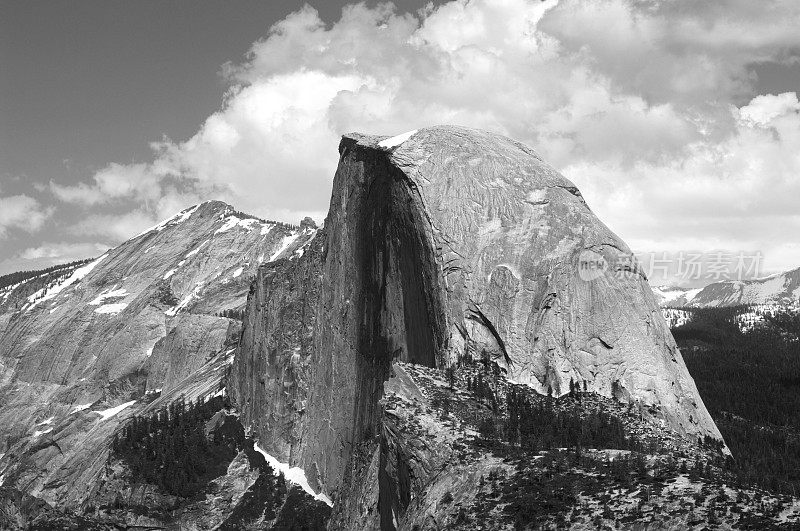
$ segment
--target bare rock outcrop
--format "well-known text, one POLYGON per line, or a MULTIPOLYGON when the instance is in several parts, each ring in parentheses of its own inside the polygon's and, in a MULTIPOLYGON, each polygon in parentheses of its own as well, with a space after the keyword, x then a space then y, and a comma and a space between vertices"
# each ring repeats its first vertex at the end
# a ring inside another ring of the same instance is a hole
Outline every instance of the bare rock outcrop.
POLYGON ((267 450, 304 468, 312 487, 335 497, 351 491, 358 463, 351 459, 359 444, 386 430, 379 403, 393 360, 443 368, 464 357, 489 358, 513 381, 529 385, 541 393, 566 394, 572 381, 602 395, 653 406, 667 427, 684 436, 721 438, 697 391, 647 283, 626 245, 592 213, 577 188, 526 146, 497 134, 441 125, 392 138, 346 135, 342 140, 328 218, 307 251, 262 267, 250 295, 242 345, 234 362, 235 381, 231 391, 246 421, 267 450))
POLYGON ((237 321, 213 316, 190 314, 179 314, 171 322, 172 329, 154 345, 152 354, 142 367, 147 376, 147 391, 153 391, 157 389, 162 392, 166 392, 176 387, 185 379, 217 355, 221 345, 235 345, 242 328, 237 321))
POLYGON ((0 483, 10 488, 18 488, 59 507, 76 507, 88 497, 108 455, 109 443, 120 423, 147 408, 157 389, 172 400, 184 395, 189 400, 217 391, 240 333, 240 323, 232 315, 240 316, 259 264, 292 254, 317 232, 310 224, 298 226, 262 220, 236 211, 233 207, 218 201, 209 201, 185 210, 89 262, 73 265, 0 289, 0 483))

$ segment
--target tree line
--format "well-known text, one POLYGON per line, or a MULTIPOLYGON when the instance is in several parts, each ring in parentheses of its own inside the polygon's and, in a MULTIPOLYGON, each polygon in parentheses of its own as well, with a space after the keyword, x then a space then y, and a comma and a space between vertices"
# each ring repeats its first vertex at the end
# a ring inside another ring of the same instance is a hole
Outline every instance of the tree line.
POLYGON ((69 268, 75 268, 90 262, 94 258, 90 258, 62 264, 39 270, 33 270, 16 272, 0 276, 0 289, 17 284, 26 280, 43 275, 69 268))
MULTIPOLYGON (((587 382, 577 383, 571 379, 569 395, 558 399, 553 398, 551 388, 547 397, 531 398, 527 393, 510 386, 505 399, 505 411, 501 406, 501 401, 491 382, 494 375, 479 373, 473 377, 467 377, 467 388, 476 398, 489 406, 493 413, 481 418, 478 423, 478 431, 485 440, 492 442, 504 442, 531 452, 556 448, 570 448, 579 453, 584 448, 642 450, 640 442, 626 436, 625 427, 618 417, 601 409, 588 410, 581 407, 570 407, 569 400, 577 406, 586 394, 587 382)), ((443 408, 448 409, 446 401, 443 408)))

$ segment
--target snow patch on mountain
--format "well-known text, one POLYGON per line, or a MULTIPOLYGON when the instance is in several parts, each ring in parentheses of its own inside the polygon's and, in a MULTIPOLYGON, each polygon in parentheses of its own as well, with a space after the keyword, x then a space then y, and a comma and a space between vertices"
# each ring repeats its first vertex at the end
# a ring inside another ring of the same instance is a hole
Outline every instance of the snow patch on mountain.
POLYGON ((93 403, 89 403, 85 404, 81 404, 74 406, 72 410, 71 409, 70 414, 74 414, 87 409, 91 407, 93 403))
POLYGON ((93 412, 101 415, 100 422, 110 419, 128 407, 136 403, 136 400, 133 400, 105 410, 97 411, 93 412))
POLYGON ((253 224, 260 223, 258 219, 250 218, 243 219, 235 216, 230 216, 225 222, 214 234, 218 234, 223 233, 237 226, 240 226, 244 228, 249 230, 253 224))
POLYGON ((33 438, 37 438, 41 436, 42 435, 49 433, 53 430, 53 427, 50 427, 44 430, 36 430, 33 435, 33 438))
POLYGON ((275 475, 282 473, 287 480, 294 484, 299 486, 307 493, 330 507, 334 507, 331 499, 322 492, 318 494, 313 491, 309 484, 305 473, 303 469, 299 467, 292 467, 287 463, 281 462, 254 443, 254 449, 262 455, 275 472, 275 475))
POLYGON ((111 315, 115 315, 123 311, 128 305, 127 303, 113 303, 109 304, 104 304, 93 311, 98 314, 111 315))
POLYGON ((385 148, 390 148, 398 146, 403 143, 416 133, 417 133, 418 129, 415 129, 386 139, 378 143, 379 146, 385 148))
POLYGON ((299 237, 300 233, 293 233, 284 237, 278 250, 270 256, 268 262, 271 262, 278 258, 295 240, 299 237))
POLYGON ((191 257, 196 255, 201 250, 204 245, 210 241, 211 240, 206 240, 203 242, 197 247, 191 251, 187 254, 186 254, 184 258, 187 259, 191 257))
POLYGON ((171 217, 145 230, 136 236, 135 238, 137 238, 153 231, 159 232, 168 226, 179 224, 189 219, 194 212, 202 205, 202 203, 190 208, 186 209, 171 217))
POLYGON ((192 293, 189 294, 180 301, 178 305, 164 312, 168 316, 173 317, 183 309, 187 307, 192 300, 199 298, 203 288, 204 282, 199 282, 195 287, 192 293))
POLYGON ((296 257, 298 258, 302 257, 306 249, 316 236, 317 232, 315 231, 300 247, 296 249, 292 256, 292 260, 296 257))
POLYGON ((39 290, 27 298, 29 303, 22 311, 27 311, 33 308, 39 304, 50 300, 54 298, 65 289, 86 277, 107 255, 105 254, 95 260, 84 266, 78 268, 67 278, 53 286, 48 286, 39 290))
POLYGON ((690 290, 689 290, 685 292, 684 296, 687 302, 691 302, 702 290, 704 288, 698 288, 690 290))
POLYGON ((40 278, 46 274, 41 274, 43 275, 38 275, 24 280, 18 283, 8 286, 4 288, 0 289, 0 295, 3 301, 17 288, 22 285, 26 283, 40 278))
POLYGON ((117 289, 115 285, 114 287, 107 291, 100 294, 93 300, 88 303, 91 305, 95 305, 95 306, 103 304, 105 299, 116 298, 123 298, 129 295, 129 294, 125 288, 121 288, 117 289))
POLYGON ((652 289, 661 307, 678 307, 689 306, 693 299, 705 288, 698 288, 690 289, 673 286, 657 286, 652 289))
POLYGON ((654 293, 657 297, 662 305, 667 305, 686 294, 686 290, 677 287, 669 286, 658 286, 652 288, 654 293))

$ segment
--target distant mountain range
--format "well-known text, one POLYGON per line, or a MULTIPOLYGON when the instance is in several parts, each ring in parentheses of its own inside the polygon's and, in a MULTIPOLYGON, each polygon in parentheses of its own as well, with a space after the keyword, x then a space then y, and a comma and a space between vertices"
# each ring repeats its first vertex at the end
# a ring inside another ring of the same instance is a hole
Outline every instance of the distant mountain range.
POLYGON ((800 267, 790 271, 758 279, 740 281, 734 280, 729 280, 712 283, 702 288, 688 289, 669 286, 661 286, 652 288, 660 306, 672 308, 693 307, 726 307, 746 305, 769 306, 792 308, 800 306, 800 267))

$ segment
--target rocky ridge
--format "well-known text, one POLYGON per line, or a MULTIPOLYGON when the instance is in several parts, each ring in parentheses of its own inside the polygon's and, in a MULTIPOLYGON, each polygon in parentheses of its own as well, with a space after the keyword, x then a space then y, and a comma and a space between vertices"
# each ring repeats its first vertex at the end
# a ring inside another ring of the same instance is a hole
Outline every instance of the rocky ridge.
POLYGON ((800 312, 800 268, 787 272, 757 279, 739 281, 729 280, 712 283, 702 288, 688 289, 668 286, 656 287, 654 291, 665 318, 671 327, 683 325, 691 320, 693 310, 700 308, 738 308, 735 320, 741 330, 746 331, 763 325, 767 318, 784 312, 795 313, 800 312))
POLYGON ((662 307, 718 307, 741 306, 766 306, 796 308, 800 307, 800 268, 758 279, 742 280, 728 280, 711 283, 704 287, 689 290, 677 287, 664 287, 654 288, 662 307))
POLYGON ((296 253, 317 232, 312 223, 296 226, 265 221, 238 212, 222 202, 212 201, 187 209, 90 262, 6 287, 0 294, 0 423, 4 428, 0 448, 0 476, 4 487, 18 488, 57 507, 77 507, 90 497, 104 466, 110 441, 117 428, 161 393, 194 397, 216 392, 239 337, 241 322, 221 316, 226 310, 243 308, 258 264, 296 253))

